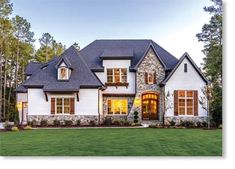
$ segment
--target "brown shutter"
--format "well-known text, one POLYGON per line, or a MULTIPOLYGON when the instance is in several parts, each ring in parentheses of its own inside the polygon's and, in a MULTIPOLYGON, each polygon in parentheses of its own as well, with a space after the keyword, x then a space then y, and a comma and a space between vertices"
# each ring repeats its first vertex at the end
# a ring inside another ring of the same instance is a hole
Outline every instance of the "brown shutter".
POLYGON ((156 72, 154 70, 154 84, 156 84, 156 72))
POLYGON ((74 114, 74 98, 70 98, 70 114, 74 114))
POLYGON ((145 84, 148 84, 148 74, 149 73, 145 72, 145 84))
POLYGON ((175 90, 174 93, 174 116, 178 116, 178 90, 175 90))
POLYGON ((51 98, 51 114, 55 114, 55 98, 51 98))
POLYGON ((195 90, 194 93, 194 116, 198 116, 198 91, 195 90))

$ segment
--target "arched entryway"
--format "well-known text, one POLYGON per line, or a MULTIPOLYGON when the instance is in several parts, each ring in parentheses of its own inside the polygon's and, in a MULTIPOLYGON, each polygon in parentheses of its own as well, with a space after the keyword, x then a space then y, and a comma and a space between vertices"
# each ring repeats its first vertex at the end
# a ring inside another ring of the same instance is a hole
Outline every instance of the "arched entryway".
POLYGON ((155 93, 145 93, 143 94, 142 95, 142 119, 145 120, 158 120, 158 95, 155 93))

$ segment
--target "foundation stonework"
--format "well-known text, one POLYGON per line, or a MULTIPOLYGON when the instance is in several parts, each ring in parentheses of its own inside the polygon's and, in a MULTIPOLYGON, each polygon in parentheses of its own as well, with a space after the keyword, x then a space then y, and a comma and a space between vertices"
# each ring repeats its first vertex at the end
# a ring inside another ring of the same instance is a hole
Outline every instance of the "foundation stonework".
POLYGON ((90 125, 91 121, 93 121, 97 126, 98 122, 98 116, 86 115, 29 115, 28 118, 28 122, 36 122, 37 125, 40 125, 40 122, 43 120, 47 120, 48 124, 49 125, 53 125, 55 119, 56 120, 61 121, 62 123, 67 120, 70 120, 74 123, 72 124, 77 124, 77 121, 80 120, 80 125, 90 125))
POLYGON ((158 96, 158 118, 160 122, 163 122, 164 106, 164 88, 161 88, 160 85, 161 81, 163 81, 165 77, 165 73, 164 68, 162 64, 156 55, 152 48, 151 47, 142 61, 139 65, 136 72, 136 93, 135 100, 139 100, 139 104, 134 104, 128 116, 128 121, 133 121, 134 113, 136 111, 138 112, 139 120, 140 123, 142 120, 142 111, 141 102, 142 94, 148 92, 153 92, 157 94, 158 96), (145 79, 145 73, 147 72, 155 72, 156 74, 156 83, 154 84, 146 84, 145 79))
POLYGON ((198 121, 199 122, 203 123, 203 122, 207 123, 207 117, 194 116, 190 117, 176 116, 172 116, 170 117, 165 117, 164 120, 165 125, 170 125, 170 122, 173 121, 175 122, 175 125, 181 125, 181 122, 185 121, 189 121, 192 122, 196 127, 198 121))

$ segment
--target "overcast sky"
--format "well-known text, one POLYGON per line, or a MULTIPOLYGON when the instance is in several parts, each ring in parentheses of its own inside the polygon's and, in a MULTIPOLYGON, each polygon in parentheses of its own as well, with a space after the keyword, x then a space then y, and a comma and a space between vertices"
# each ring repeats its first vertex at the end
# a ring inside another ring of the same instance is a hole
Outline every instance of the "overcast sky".
MULTIPOLYGON (((188 52, 197 64, 199 67, 204 56, 201 51, 203 48, 203 44, 198 42, 195 34, 201 32, 202 25, 209 21, 210 15, 203 11, 203 7, 211 4, 210 0, 13 0, 14 10, 13 15, 17 14, 27 19, 31 24, 32 30, 35 34, 35 38, 40 38, 43 33, 48 32, 59 42, 61 42, 68 47, 75 42, 78 42, 82 49, 84 47, 96 39, 151 39, 153 40, 172 54, 177 58, 181 57, 184 52, 188 52)), ((38 48, 39 44, 37 39, 34 45, 38 48)))

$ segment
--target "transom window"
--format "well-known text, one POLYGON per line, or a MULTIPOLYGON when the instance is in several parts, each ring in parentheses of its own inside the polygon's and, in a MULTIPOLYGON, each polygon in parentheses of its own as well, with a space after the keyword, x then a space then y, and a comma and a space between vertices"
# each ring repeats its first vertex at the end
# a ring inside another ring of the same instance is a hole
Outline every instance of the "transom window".
POLYGON ((68 68, 64 67, 60 67, 58 70, 59 75, 58 76, 59 80, 68 80, 68 68))
POLYGON ((56 111, 55 109, 56 114, 70 114, 70 98, 57 98, 55 99, 56 111))
POLYGON ((127 81, 127 69, 125 68, 111 68, 107 69, 107 82, 110 83, 126 83, 127 81))
POLYGON ((194 106, 193 108, 194 102, 194 95, 193 91, 188 91, 180 90, 182 91, 178 91, 178 109, 179 115, 193 115, 194 113, 194 106))
POLYGON ((126 115, 128 111, 128 103, 127 99, 123 99, 117 100, 112 99, 108 100, 108 114, 113 115, 126 115))

